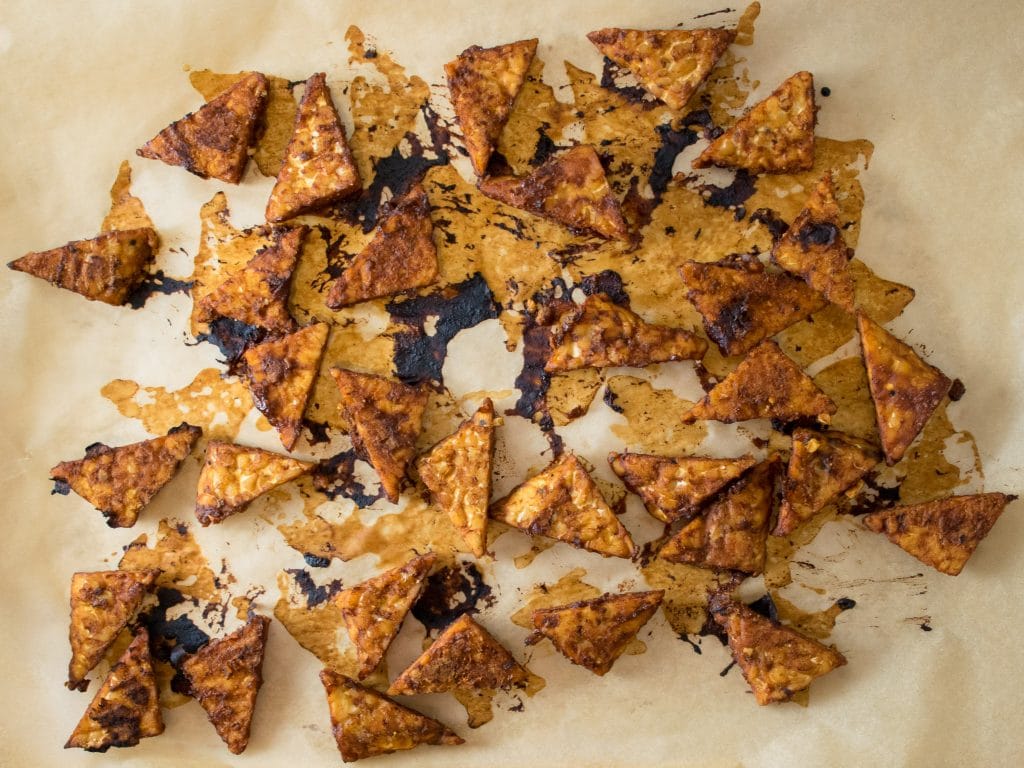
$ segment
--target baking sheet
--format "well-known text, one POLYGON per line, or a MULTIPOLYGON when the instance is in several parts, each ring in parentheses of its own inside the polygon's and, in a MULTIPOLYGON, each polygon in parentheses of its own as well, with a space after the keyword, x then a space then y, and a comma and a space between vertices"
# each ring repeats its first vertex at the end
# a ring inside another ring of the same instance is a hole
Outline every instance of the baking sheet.
MULTIPOLYGON (((1012 505, 960 577, 931 574, 845 523, 829 524, 802 555, 837 574, 786 593, 813 609, 848 594, 859 606, 841 615, 831 637, 851 663, 813 686, 810 706, 756 708, 736 672, 719 677, 730 658, 715 640, 704 638, 699 656, 657 616, 641 634, 647 653, 622 658, 611 675, 598 679, 538 647, 529 664, 548 684, 517 713, 498 706, 492 723, 470 732, 460 707, 447 697, 414 698, 413 705, 446 721, 468 739, 459 749, 425 748, 377 762, 417 764, 773 765, 803 760, 818 764, 1012 764, 1022 751, 1013 723, 1022 671, 1012 642, 1023 617, 1020 505, 1012 505)), ((1023 46, 1005 35, 1023 20, 1021 10, 1006 3, 827 4, 770 2, 757 22, 757 44, 744 52, 752 76, 767 86, 804 67, 833 92, 821 102, 818 135, 874 142, 858 255, 887 278, 915 286, 917 298, 891 328, 930 350, 930 361, 966 383, 968 395, 949 410, 956 425, 973 433, 985 469, 985 490, 1020 490, 1022 373, 1018 209, 1022 185, 1017 170, 1024 104, 1016 87, 1023 46)), ((76 498, 49 497, 48 468, 97 439, 116 446, 148 436, 139 419, 125 418, 99 390, 118 378, 179 391, 202 369, 218 367, 211 345, 187 346, 190 302, 182 295, 156 297, 141 311, 103 307, 4 269, 0 278, 5 429, 2 434, 8 523, 2 546, 5 591, 2 639, 6 694, 0 704, 0 759, 7 765, 137 764, 142 765, 280 765, 286 758, 314 765, 337 763, 315 661, 275 621, 250 747, 241 759, 229 756, 195 704, 166 711, 166 734, 100 757, 60 749, 90 698, 61 688, 67 653, 67 586, 72 571, 114 567, 124 546, 165 517, 189 518, 188 499, 198 471, 194 459, 132 530, 110 530, 76 498)), ((492 3, 486 12, 458 3, 353 5, 245 3, 209 5, 85 4, 54 8, 9 1, 0 20, 4 112, 0 125, 0 215, 7 259, 96 232, 117 167, 146 138, 199 103, 182 67, 230 72, 253 68, 298 80, 321 68, 336 78, 346 69, 345 30, 355 23, 428 83, 440 82, 440 65, 466 46, 539 35, 549 83, 562 84, 561 58, 598 73, 601 63, 581 34, 599 26, 669 27, 718 6, 650 3, 625 9, 612 3, 492 3)), ((634 575, 630 566, 555 546, 522 571, 510 561, 530 547, 523 537, 507 533, 486 576, 497 596, 481 620, 523 659, 522 631, 505 619, 523 604, 522 588, 584 566, 588 582, 607 589, 634 575)), ((195 534, 215 571, 224 557, 238 585, 266 585, 256 609, 273 612, 278 570, 306 567, 300 554, 284 544, 271 508, 195 534)), ((198 209, 220 186, 134 158, 135 187, 165 241, 159 264, 171 274, 188 275, 199 236, 198 209)), ((598 403, 588 418, 562 430, 567 442, 597 464, 619 443, 609 429, 617 417, 598 403)), ((235 226, 259 223, 270 182, 251 180, 228 193, 235 226)), ((499 352, 484 387, 453 374, 445 381, 460 392, 508 387, 518 362, 499 352)), ((543 464, 544 439, 524 428, 521 471, 543 464)), ((316 577, 355 583, 373 564, 334 564, 316 577)), ((393 667, 414 656, 423 630, 405 627, 393 667)), ((250 413, 238 439, 275 447, 250 413)), ((454 355, 474 349, 471 335, 456 341, 454 355)))

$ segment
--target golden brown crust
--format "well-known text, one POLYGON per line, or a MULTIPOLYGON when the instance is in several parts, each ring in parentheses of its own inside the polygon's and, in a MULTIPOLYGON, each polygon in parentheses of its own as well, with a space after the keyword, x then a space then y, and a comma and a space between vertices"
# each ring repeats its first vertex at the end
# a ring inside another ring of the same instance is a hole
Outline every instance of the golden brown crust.
POLYGON ((433 240, 433 229, 428 198, 421 184, 416 183, 391 208, 377 226, 374 238, 352 261, 332 284, 326 302, 331 309, 337 309, 364 301, 388 296, 429 285, 436 279, 438 268, 436 247, 433 240))
POLYGON ((151 569, 124 571, 78 572, 72 575, 70 594, 70 620, 69 639, 72 652, 67 685, 69 689, 85 690, 89 685, 86 676, 102 659, 107 651, 138 610, 144 597, 153 587, 160 571, 151 569))
POLYGON ((72 241, 61 247, 41 252, 32 252, 9 263, 8 268, 38 277, 56 286, 75 292, 89 299, 115 305, 123 305, 145 277, 147 268, 152 262, 158 237, 151 227, 106 232, 90 240, 72 241))
POLYGON ((774 493, 775 461, 769 460, 759 464, 738 480, 707 508, 703 515, 694 519, 666 543, 659 552, 659 556, 671 562, 692 564, 701 567, 739 571, 753 575, 763 573, 766 556, 766 543, 774 493))
POLYGON ((647 323, 630 310, 614 303, 605 294, 594 294, 587 297, 583 304, 564 314, 551 331, 552 349, 544 368, 549 372, 567 371, 590 367, 597 368, 617 366, 641 367, 655 363, 687 359, 700 359, 707 350, 707 341, 686 330, 647 323))
POLYGON ((958 575, 981 541, 989 532, 1003 511, 1007 503, 1015 498, 997 492, 975 495, 957 496, 921 504, 896 507, 875 511, 864 518, 864 525, 876 533, 884 533, 891 541, 922 562, 947 575, 958 575))
POLYGON ((358 678, 363 679, 377 668, 394 638, 397 634, 406 615, 423 590, 428 575, 436 560, 436 554, 427 553, 404 564, 338 593, 334 599, 342 614, 347 631, 359 658, 358 678))
POLYGON ((641 628, 656 611, 664 596, 663 590, 622 594, 610 594, 561 606, 535 610, 532 617, 535 633, 526 640, 531 645, 543 636, 548 638, 562 654, 575 664, 585 667, 595 674, 602 676, 607 673, 641 628))
POLYGON ((759 705, 790 700, 794 694, 809 687, 813 680, 847 663, 845 657, 833 647, 826 646, 788 627, 779 624, 734 601, 712 599, 711 612, 716 622, 726 631, 731 652, 752 690, 759 705))
POLYGON ((141 739, 161 734, 164 729, 150 654, 148 632, 141 627, 131 643, 110 672, 66 743, 65 748, 80 748, 94 752, 105 752, 111 747, 128 747, 137 745, 141 739))
POLYGON ((339 389, 341 410, 350 427, 350 436, 356 449, 365 456, 377 472, 386 495, 393 504, 398 502, 409 462, 415 457, 415 444, 420 431, 429 393, 424 387, 415 387, 380 376, 333 368, 331 372, 339 389))
POLYGON ((387 691, 389 695, 412 695, 426 693, 438 693, 461 689, 485 690, 505 689, 526 684, 529 674, 496 639, 466 613, 443 630, 436 641, 393 682, 387 691))
POLYGON ((877 450, 863 441, 837 431, 819 432, 798 427, 792 434, 792 447, 784 485, 784 495, 773 535, 785 537, 842 493, 856 484, 882 458, 877 450))
POLYGON ((828 423, 829 415, 836 412, 837 407, 789 357, 785 355, 773 341, 768 340, 753 349, 735 369, 698 403, 682 417, 683 423, 692 423, 700 419, 721 421, 727 423, 759 418, 768 418, 784 422, 813 417, 824 423, 828 423))
POLYGON ((901 459, 950 389, 953 382, 938 369, 924 362, 910 346, 898 340, 860 311, 857 318, 863 354, 880 437, 887 464, 892 465, 901 459))
POLYGON ((272 489, 292 480, 309 471, 316 464, 295 459, 260 449, 212 440, 208 445, 204 464, 198 482, 196 509, 196 517, 203 526, 219 523, 228 517, 244 510, 252 500, 272 489))
POLYGON ((755 464, 757 460, 748 455, 734 459, 703 457, 667 457, 630 453, 611 453, 608 458, 612 470, 621 478, 628 489, 642 498, 649 513, 658 520, 667 523, 691 518, 698 513, 700 505, 755 464))
POLYGON ((205 710, 212 725, 233 754, 241 754, 248 744, 251 722, 257 696, 263 681, 262 667, 270 618, 251 614, 245 625, 229 635, 212 641, 184 660, 180 668, 188 680, 191 693, 205 710))
POLYGON ((266 220, 272 222, 279 222, 308 211, 324 207, 361 191, 361 180, 323 73, 316 73, 306 81, 304 94, 297 112, 293 132, 285 153, 285 157, 266 207, 266 220))
POLYGON ((679 271, 687 288, 687 298, 701 314, 706 334, 726 356, 744 355, 762 341, 827 306, 827 302, 815 291, 802 282, 787 275, 766 272, 758 260, 728 261, 713 263, 685 262, 679 271))
POLYGON ((677 110, 684 109, 691 97, 707 78, 719 59, 735 38, 735 30, 713 29, 675 30, 645 30, 606 28, 589 33, 587 37, 605 57, 634 74, 642 87, 671 108, 677 110))
POLYGON ((292 451, 299 436, 306 404, 317 374, 329 331, 327 323, 315 323, 285 337, 264 342, 245 351, 243 374, 251 393, 255 405, 278 431, 285 450, 292 451))
POLYGON ((179 166, 202 178, 214 178, 233 184, 240 183, 248 160, 248 150, 254 139, 256 126, 265 104, 268 92, 268 83, 265 75, 253 71, 197 110, 171 124, 137 151, 139 156, 162 161, 170 165, 179 166))
POLYGON ((466 49, 455 59, 444 66, 453 105, 474 170, 480 177, 485 174, 489 159, 496 145, 535 55, 538 41, 534 38, 510 43, 486 49, 475 46, 466 49))
POLYGON ((191 452, 203 430, 183 422, 164 436, 114 448, 98 443, 88 446, 84 459, 62 462, 50 470, 51 479, 65 484, 103 513, 110 527, 130 527, 134 525, 140 513, 162 487, 174 477, 181 463, 191 452))
POLYGON ((787 173, 810 170, 814 162, 814 131, 817 111, 812 74, 803 70, 793 75, 781 84, 769 97, 755 105, 734 124, 711 143, 692 163, 694 168, 704 168, 713 165, 732 168, 742 168, 754 173, 787 173))
POLYGON ((463 739, 441 723, 396 702, 376 691, 362 686, 345 676, 325 667, 319 676, 325 688, 329 706, 333 734, 344 763, 378 755, 411 749, 421 744, 444 745, 456 745, 464 743, 463 739))
POLYGON ((289 333, 295 329, 295 322, 288 311, 288 303, 292 274, 295 269, 306 227, 283 227, 274 231, 274 243, 260 251, 240 270, 228 278, 200 300, 196 308, 195 321, 207 324, 219 316, 268 330, 272 333, 289 333))
POLYGON ((509 205, 557 222, 578 233, 595 235, 607 239, 627 240, 630 236, 618 201, 609 185, 599 158, 594 148, 588 145, 580 145, 550 158, 526 177, 503 176, 484 178, 479 185, 480 191, 487 196, 509 205))
POLYGON ((629 558, 634 554, 634 545, 629 534, 608 505, 594 481, 576 456, 567 452, 543 471, 523 483, 491 506, 490 517, 534 535, 547 536, 602 555, 629 558))
POLYGON ((482 557, 486 551, 487 516, 491 490, 491 476, 494 448, 494 410, 492 401, 488 397, 473 416, 462 424, 457 431, 440 442, 417 461, 417 469, 435 504, 445 510, 475 556, 482 557))
POLYGON ((781 268, 800 277, 812 288, 851 314, 855 311, 855 283, 847 266, 854 253, 846 244, 839 217, 840 209, 835 197, 835 188, 832 172, 828 170, 811 193, 804 208, 772 249, 772 259, 781 268))

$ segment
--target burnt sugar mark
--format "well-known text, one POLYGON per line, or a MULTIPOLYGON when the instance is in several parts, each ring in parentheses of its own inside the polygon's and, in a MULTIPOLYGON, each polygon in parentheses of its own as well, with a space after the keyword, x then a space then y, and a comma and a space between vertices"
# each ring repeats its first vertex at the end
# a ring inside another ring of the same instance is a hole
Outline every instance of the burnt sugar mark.
POLYGON ((663 124, 656 127, 660 142, 655 154, 649 178, 649 182, 655 201, 660 201, 673 175, 672 171, 677 155, 687 147, 697 142, 700 134, 688 127, 699 120, 691 113, 684 121, 684 128, 673 128, 671 124, 663 124))
POLYGON ((312 568, 324 568, 329 567, 331 561, 329 558, 321 557, 311 553, 304 553, 303 556, 304 561, 312 568))
POLYGON ((192 281, 181 280, 167 276, 163 270, 158 270, 145 277, 141 283, 129 296, 126 303, 133 309, 142 309, 151 297, 158 295, 189 294, 193 285, 192 281))
POLYGON ((443 567, 429 577, 421 595, 412 608, 413 616, 425 626, 429 633, 442 630, 464 614, 475 614, 494 605, 495 599, 491 586, 486 583, 478 567, 473 562, 460 562, 453 566, 443 567))
POLYGON ((296 586, 303 596, 308 608, 313 608, 327 602, 342 589, 342 582, 339 578, 322 585, 317 585, 312 578, 310 572, 304 569, 286 569, 285 573, 291 576, 296 586))
POLYGON ((308 442, 312 445, 319 445, 329 443, 331 439, 330 432, 330 426, 326 423, 304 418, 303 421, 303 426, 306 432, 308 442))
MULTIPOLYGON (((139 615, 137 622, 148 629, 150 640, 150 648, 153 658, 176 667, 185 656, 196 652, 210 641, 210 635, 199 627, 188 614, 189 610, 198 608, 200 602, 195 598, 188 597, 178 590, 161 586, 156 592, 158 604, 139 615), (169 619, 172 610, 175 615, 169 619)), ((188 693, 188 681, 178 672, 171 681, 171 689, 178 693, 188 693)))
POLYGON ((877 510, 893 507, 900 503, 901 495, 901 482, 894 485, 883 485, 877 473, 871 472, 862 479, 861 491, 847 504, 841 504, 839 508, 841 512, 855 516, 861 516, 877 510))
POLYGON ((768 208, 759 208, 751 214, 750 221, 762 224, 768 231, 772 238, 773 242, 777 242, 788 229, 789 225, 783 220, 779 216, 776 212, 768 208))
POLYGON ((537 127, 538 140, 533 155, 530 160, 530 165, 535 167, 540 165, 556 152, 564 147, 559 146, 550 136, 547 131, 552 127, 549 122, 543 122, 537 127))
POLYGON ((797 231, 797 240, 805 251, 814 246, 831 246, 840 235, 838 226, 830 222, 819 222, 809 221, 797 231))
POLYGON ((631 84, 636 79, 630 73, 608 58, 604 57, 600 83, 601 87, 616 93, 628 102, 639 105, 646 109, 653 109, 660 103, 644 89, 640 86, 631 84))
POLYGON ((613 270, 607 269, 595 274, 584 276, 579 285, 585 295, 590 296, 597 294, 604 294, 614 303, 628 308, 630 300, 625 288, 621 275, 613 270))
POLYGON ((475 326, 487 319, 497 318, 500 309, 483 276, 478 273, 464 282, 444 287, 434 292, 402 301, 390 301, 386 306, 393 324, 402 328, 394 333, 394 363, 398 379, 410 384, 427 383, 439 388, 443 382, 442 372, 449 342, 461 331, 475 326))
POLYGON ((778 610, 774 600, 770 594, 766 593, 748 605, 749 608, 760 615, 773 621, 778 622, 779 618, 778 610))
POLYGON ((355 477, 355 463, 359 456, 354 449, 349 449, 319 462, 312 472, 312 480, 315 488, 332 500, 342 497, 350 500, 360 509, 366 508, 385 497, 382 489, 378 488, 377 493, 368 493, 366 487, 355 477))
POLYGON ((697 188, 706 205, 723 208, 733 211, 736 221, 742 220, 746 215, 746 210, 744 204, 756 191, 756 177, 744 169, 740 169, 735 172, 734 180, 728 185, 723 187, 711 184, 700 184, 697 188))
POLYGON ((250 347, 263 341, 267 335, 264 329, 225 317, 218 317, 209 324, 209 332, 198 335, 198 341, 213 343, 223 356, 220 362, 228 367, 228 372, 233 375, 238 373, 243 354, 250 347))
POLYGON ((955 402, 959 401, 966 393, 966 388, 963 382, 958 378, 953 381, 953 382, 949 391, 948 396, 950 401, 955 402))

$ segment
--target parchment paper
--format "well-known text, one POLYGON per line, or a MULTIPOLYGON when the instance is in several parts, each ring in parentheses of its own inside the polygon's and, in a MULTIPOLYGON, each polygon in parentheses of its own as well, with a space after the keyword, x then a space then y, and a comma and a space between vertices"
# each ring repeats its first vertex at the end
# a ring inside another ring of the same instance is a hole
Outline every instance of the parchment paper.
MULTIPOLYGON (((851 663, 813 685, 810 705, 757 708, 735 669, 724 677, 728 651, 707 637, 696 655, 657 615, 641 634, 647 653, 623 657, 604 679, 570 666, 546 645, 533 650, 530 665, 548 684, 517 713, 498 706, 492 723, 471 732, 451 697, 416 697, 411 704, 448 723, 468 739, 460 748, 426 748, 377 760, 379 765, 1014 765, 1024 757, 1019 692, 1024 676, 1017 640, 1024 615, 1024 527, 1019 503, 1011 506, 960 577, 954 579, 931 572, 849 520, 829 524, 799 558, 822 566, 798 576, 788 595, 810 610, 847 595, 859 603, 840 617, 831 638, 851 663)), ((1024 486, 1021 285, 1021 147, 1024 143, 1022 7, 1009 2, 821 3, 767 0, 748 56, 750 76, 769 88, 797 69, 809 69, 833 94, 820 100, 819 135, 874 141, 858 255, 887 278, 915 286, 918 298, 890 328, 931 351, 930 361, 966 383, 967 395, 949 411, 956 425, 974 434, 985 471, 984 490, 1020 492, 1024 486)), ((708 3, 517 2, 469 3, 105 3, 44 4, 7 0, 0 16, 0 215, 4 260, 94 234, 107 208, 106 192, 122 159, 133 158, 135 185, 164 241, 157 265, 187 276, 199 233, 198 209, 220 186, 133 156, 134 148, 200 102, 182 67, 228 72, 255 69, 299 80, 320 69, 335 78, 345 69, 344 29, 355 23, 428 83, 441 83, 441 65, 466 46, 539 36, 548 82, 562 83, 561 58, 598 73, 601 61, 582 35, 601 26, 667 28, 719 7, 708 3)), ((62 688, 67 655, 67 588, 72 572, 115 567, 123 547, 166 517, 187 518, 199 464, 194 457, 132 530, 111 530, 78 498, 51 497, 47 469, 98 439, 114 446, 148 437, 140 422, 122 416, 98 390, 118 377, 179 390, 202 368, 216 367, 216 352, 210 345, 186 346, 190 301, 183 295, 157 297, 139 311, 98 304, 5 269, 0 271, 2 482, 6 520, 0 546, 2 577, 0 761, 3 765, 337 765, 317 662, 274 622, 250 746, 243 757, 230 757, 195 703, 166 711, 166 734, 102 756, 60 749, 92 696, 62 688)), ((480 619, 522 659, 524 631, 507 621, 531 585, 583 565, 587 581, 603 589, 639 584, 631 567, 559 545, 541 554, 529 569, 515 570, 510 559, 530 547, 524 536, 506 534, 487 573, 498 600, 480 619)), ((266 585, 254 607, 269 615, 277 598, 276 572, 305 565, 300 554, 286 546, 266 511, 195 534, 216 572, 223 556, 239 585, 266 585)), ((447 383, 457 393, 510 386, 518 367, 494 322, 456 341, 452 355, 470 354, 484 338, 498 349, 477 383, 454 363, 447 383)), ((569 444, 596 464, 618 443, 607 427, 620 419, 598 400, 590 416, 563 431, 569 444)), ((252 179, 228 192, 235 226, 259 223, 271 181, 252 179)), ((395 671, 416 655, 423 630, 408 621, 393 655, 395 671)), ((544 442, 532 431, 521 440, 522 468, 543 466, 544 442)), ((274 434, 258 431, 251 413, 238 439, 276 448, 274 434)), ((373 565, 335 563, 323 575, 360 579, 373 565)))

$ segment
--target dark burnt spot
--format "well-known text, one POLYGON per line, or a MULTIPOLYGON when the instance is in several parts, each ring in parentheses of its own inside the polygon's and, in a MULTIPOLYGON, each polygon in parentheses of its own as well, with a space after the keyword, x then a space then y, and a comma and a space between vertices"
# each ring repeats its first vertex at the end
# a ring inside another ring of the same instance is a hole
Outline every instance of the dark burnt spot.
POLYGON ((803 225, 797 233, 797 239, 803 249, 807 250, 815 246, 831 246, 840 235, 838 227, 830 222, 816 222, 810 221, 803 225))
POLYGON ((314 421, 309 419, 303 419, 303 426, 307 433, 308 442, 312 445, 327 444, 330 440, 329 427, 326 423, 314 421))
POLYGON ((694 370, 697 376, 702 389, 706 392, 710 392, 719 382, 718 378, 711 373, 699 360, 694 366, 694 370))
POLYGON ((734 301, 724 306, 718 314, 711 320, 705 322, 705 330, 709 338, 721 348, 728 348, 731 342, 745 337, 755 327, 755 320, 751 315, 750 307, 746 296, 740 296, 734 301))
MULTIPOLYGON (((729 7, 717 10, 703 13, 694 16, 694 19, 700 19, 716 15, 735 12, 736 9, 729 7)), ((684 26, 686 23, 681 23, 675 26, 684 26)))
POLYGON ((57 479, 59 480, 54 480, 54 486, 51 491, 51 495, 59 494, 60 495, 69 495, 71 490, 70 486, 66 481, 57 479))
POLYGON ((175 529, 177 533, 181 536, 187 535, 189 529, 187 524, 183 522, 177 522, 175 525, 175 529))
POLYGON ((678 633, 678 638, 689 645, 696 655, 702 655, 702 650, 698 641, 694 641, 690 636, 684 633, 678 633))
POLYGON ((393 322, 408 329, 396 332, 394 336, 394 360, 398 379, 411 384, 429 382, 439 387, 443 382, 442 371, 449 341, 462 330, 473 327, 484 321, 498 317, 499 308, 483 276, 478 273, 460 284, 446 286, 435 292, 403 301, 387 303, 387 308, 393 322), (426 333, 426 325, 431 318, 436 318, 432 334, 426 333))
POLYGON ((101 442, 95 442, 88 445, 85 449, 85 458, 92 458, 105 453, 110 450, 109 446, 101 442))
POLYGON ((738 220, 746 213, 742 204, 753 195, 756 190, 756 177, 744 169, 739 169, 735 174, 733 181, 727 187, 720 187, 710 184, 702 184, 698 188, 706 205, 735 210, 738 220))
POLYGON ((748 605, 749 608, 760 615, 775 622, 779 622, 777 608, 770 594, 766 593, 759 598, 748 605))
POLYGON ((303 569, 286 569, 286 573, 292 577, 305 599, 307 607, 312 608, 322 604, 330 599, 342 589, 342 581, 338 578, 324 585, 316 585, 309 572, 303 569))
POLYGON ((831 89, 827 86, 823 86, 820 90, 821 96, 828 98, 831 94, 831 89))
POLYGON ((481 609, 493 606, 495 599, 491 588, 484 580, 481 572, 473 562, 463 562, 454 567, 445 567, 430 576, 427 581, 422 594, 412 608, 413 615, 430 631, 441 630, 464 614, 477 614, 481 609))
MULTIPOLYGON (((660 143, 655 153, 654 159, 649 178, 649 183, 656 201, 660 201, 672 177, 672 170, 675 160, 679 153, 689 146, 697 142, 699 137, 696 132, 686 127, 675 129, 668 123, 657 126, 660 143)), ((684 120, 684 125, 690 125, 684 120)))
POLYGON ((329 566, 331 562, 329 558, 320 557, 311 553, 304 553, 303 556, 304 561, 312 568, 325 568, 329 566))
POLYGON ((751 214, 750 219, 751 221, 760 223, 767 228, 772 238, 773 242, 778 241, 788 229, 789 225, 779 217, 775 211, 767 208, 759 208, 751 214))
POLYGON ((958 401, 966 394, 966 388, 963 382, 958 378, 953 381, 948 394, 949 399, 954 402, 958 401))
MULTIPOLYGON (((158 605, 139 615, 138 622, 149 630, 150 649, 154 658, 175 666, 187 655, 196 652, 210 641, 209 635, 197 625, 187 613, 181 613, 173 618, 168 618, 168 612, 185 604, 198 609, 198 600, 186 596, 176 589, 161 587, 157 589, 158 605)), ((187 692, 188 686, 187 681, 179 671, 171 681, 172 690, 179 692, 187 692)))
POLYGON ((356 479, 354 472, 355 462, 359 457, 355 449, 348 449, 318 463, 312 473, 312 480, 315 488, 333 500, 340 496, 354 502, 359 509, 366 508, 385 496, 381 488, 375 495, 367 493, 365 486, 356 479))
POLYGON ((141 309, 151 297, 155 295, 187 294, 192 290, 193 282, 180 280, 167 276, 161 269, 156 272, 146 275, 140 285, 134 289, 127 299, 126 304, 133 309, 141 309))
POLYGON ((378 58, 378 53, 375 49, 371 48, 367 48, 363 54, 363 58, 366 60, 370 60, 378 58))
POLYGON ((877 473, 870 473, 862 479, 862 490, 850 504, 840 508, 847 514, 859 516, 881 509, 889 508, 895 506, 899 503, 901 495, 901 485, 897 484, 893 486, 880 485, 877 473))
POLYGON ((584 276, 580 283, 580 287, 584 294, 590 296, 597 294, 604 294, 612 301, 620 306, 629 307, 629 297, 625 290, 623 281, 620 275, 613 270, 608 269, 596 274, 584 276))
POLYGON ((263 341, 266 336, 266 331, 261 328, 228 318, 221 317, 216 319, 209 324, 209 332, 199 336, 199 341, 213 343, 222 354, 223 358, 220 362, 228 366, 228 372, 232 374, 237 373, 238 366, 246 349, 263 341))
POLYGON ((857 604, 855 600, 847 597, 843 597, 836 601, 835 605, 841 610, 844 611, 854 608, 857 604))
POLYGON ((733 660, 723 669, 719 673, 719 677, 725 677, 728 673, 736 664, 735 660, 733 660))
POLYGON ((544 122, 537 128, 538 140, 534 153, 530 161, 531 166, 539 166, 560 148, 551 138, 546 131, 551 127, 548 123, 544 122))
POLYGON ((624 413, 624 408, 618 404, 618 401, 613 390, 606 388, 603 397, 605 404, 617 413, 624 413))
POLYGON ((635 85, 625 85, 624 81, 630 74, 608 58, 604 57, 600 86, 617 94, 630 103, 642 105, 646 109, 654 108, 658 102, 644 89, 635 85))
POLYGON ((933 631, 933 627, 929 623, 927 620, 920 625, 920 628, 922 631, 929 632, 933 631))

